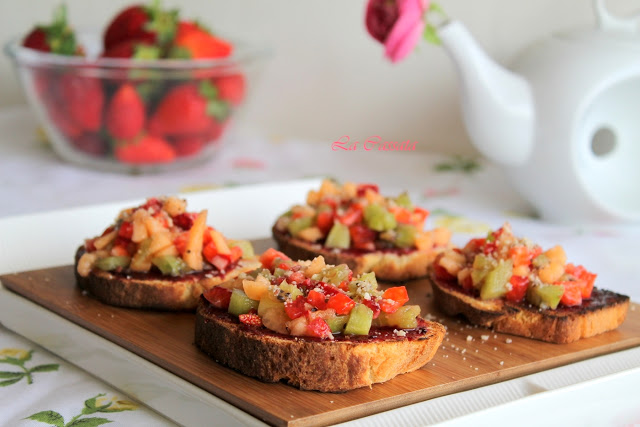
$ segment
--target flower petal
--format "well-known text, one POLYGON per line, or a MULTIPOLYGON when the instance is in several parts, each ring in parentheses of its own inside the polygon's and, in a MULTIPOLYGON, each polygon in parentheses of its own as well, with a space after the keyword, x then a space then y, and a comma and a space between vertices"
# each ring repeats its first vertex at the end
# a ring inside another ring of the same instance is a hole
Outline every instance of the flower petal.
POLYGON ((385 55, 393 62, 397 62, 403 59, 410 53, 419 41, 425 26, 424 17, 424 13, 428 5, 428 1, 418 0, 398 0, 398 6, 400 15, 385 42, 385 55))

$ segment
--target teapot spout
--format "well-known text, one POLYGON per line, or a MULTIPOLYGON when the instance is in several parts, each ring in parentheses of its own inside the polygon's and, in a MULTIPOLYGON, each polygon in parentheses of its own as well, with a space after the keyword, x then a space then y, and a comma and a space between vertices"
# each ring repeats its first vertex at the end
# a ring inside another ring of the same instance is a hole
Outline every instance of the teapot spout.
POLYGON ((534 112, 533 97, 530 85, 524 78, 502 67, 492 60, 476 42, 464 25, 457 21, 450 21, 440 27, 438 34, 444 46, 456 66, 461 87, 461 101, 463 116, 468 133, 474 145, 481 153, 497 163, 509 166, 517 166, 525 163, 533 149, 534 131, 534 112))

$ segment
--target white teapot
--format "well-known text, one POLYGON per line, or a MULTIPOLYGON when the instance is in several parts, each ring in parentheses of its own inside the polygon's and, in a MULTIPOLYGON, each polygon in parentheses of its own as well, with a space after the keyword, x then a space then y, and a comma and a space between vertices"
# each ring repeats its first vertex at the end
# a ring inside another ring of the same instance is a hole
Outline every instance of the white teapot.
POLYGON ((460 22, 448 21, 439 28, 438 35, 457 67, 460 79, 463 115, 468 134, 478 150, 493 161, 504 166, 513 185, 537 210, 544 220, 561 223, 640 222, 640 42, 636 22, 613 18, 605 8, 602 0, 593 0, 600 26, 591 31, 560 34, 538 42, 526 49, 508 71, 488 57, 460 22))

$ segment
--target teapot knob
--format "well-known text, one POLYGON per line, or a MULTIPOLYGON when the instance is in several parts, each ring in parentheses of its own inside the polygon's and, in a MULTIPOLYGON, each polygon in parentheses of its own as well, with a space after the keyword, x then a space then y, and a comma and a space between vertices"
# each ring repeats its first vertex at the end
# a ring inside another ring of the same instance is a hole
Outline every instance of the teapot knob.
POLYGON ((637 19, 640 18, 640 11, 626 18, 619 18, 612 15, 607 9, 605 5, 605 0, 594 0, 594 8, 597 16, 599 29, 603 31, 608 31, 628 33, 633 34, 638 32, 638 28, 637 19))

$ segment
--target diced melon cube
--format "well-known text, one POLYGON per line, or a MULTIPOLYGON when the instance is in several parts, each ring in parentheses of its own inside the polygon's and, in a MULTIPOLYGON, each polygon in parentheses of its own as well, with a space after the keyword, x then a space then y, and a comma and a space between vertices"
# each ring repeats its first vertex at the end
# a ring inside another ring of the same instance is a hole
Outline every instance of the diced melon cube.
POLYGON ((102 249, 106 247, 108 245, 115 240, 116 237, 118 232, 114 230, 102 236, 101 236, 94 240, 94 245, 96 249, 102 249))
POLYGON ((172 196, 167 198, 163 204, 163 208, 169 215, 173 217, 181 214, 186 211, 186 200, 172 196))
POLYGON ((202 270, 203 266, 203 260, 202 253, 204 232, 206 228, 207 210, 202 210, 197 216, 191 228, 188 232, 188 236, 187 241, 183 255, 183 259, 191 269, 198 271, 202 270))
POLYGON ((270 283, 264 276, 258 275, 255 280, 250 280, 244 279, 242 282, 244 291, 249 298, 256 300, 261 300, 263 296, 267 293, 269 289, 270 283))

